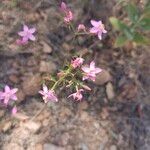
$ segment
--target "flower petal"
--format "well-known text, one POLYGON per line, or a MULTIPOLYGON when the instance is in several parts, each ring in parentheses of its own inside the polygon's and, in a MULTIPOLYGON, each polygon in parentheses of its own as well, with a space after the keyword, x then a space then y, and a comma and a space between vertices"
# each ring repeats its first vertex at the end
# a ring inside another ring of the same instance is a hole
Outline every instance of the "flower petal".
POLYGON ((31 35, 29 37, 30 40, 35 41, 35 36, 31 35))
POLYGON ((26 35, 26 32, 22 31, 17 33, 19 34, 18 35, 22 36, 22 37, 26 35))
POLYGON ((40 93, 42 95, 44 95, 44 92, 42 90, 37 93, 40 93))
POLYGON ((107 33, 107 32, 104 28, 103 33, 107 33))
POLYGON ((90 68, 86 66, 83 66, 81 69, 86 73, 90 72, 90 68))
POLYGON ((30 30, 29 28, 29 32, 33 34, 36 30, 36 28, 31 28, 30 30))
POLYGON ((29 29, 27 25, 24 25, 23 28, 23 29, 26 33, 29 29))
POLYGON ((14 116, 17 112, 17 107, 15 105, 12 109, 12 113, 14 116))
POLYGON ((48 92, 48 87, 45 85, 43 85, 43 90, 45 93, 48 92))
POLYGON ((98 35, 98 37, 101 41, 102 39, 102 32, 99 32, 98 35))
POLYGON ((99 68, 95 68, 95 72, 96 74, 101 72, 103 70, 99 68))
POLYGON ((15 94, 18 90, 18 88, 15 88, 11 90, 11 94, 15 94))
POLYGON ((92 27, 89 32, 95 34, 99 31, 96 27, 92 27))
POLYGON ((10 92, 10 88, 7 84, 5 87, 5 92, 10 92))
POLYGON ((14 101, 18 100, 17 96, 16 95, 12 95, 10 98, 13 100, 16 100, 14 101))
POLYGON ((6 104, 7 105, 10 99, 8 98, 10 97, 5 97, 4 100, 4 104, 6 104))
POLYGON ((90 64, 90 69, 93 70, 95 69, 95 62, 93 60, 90 64))
POLYGON ((100 25, 100 21, 91 20, 91 24, 95 27, 98 27, 100 25))

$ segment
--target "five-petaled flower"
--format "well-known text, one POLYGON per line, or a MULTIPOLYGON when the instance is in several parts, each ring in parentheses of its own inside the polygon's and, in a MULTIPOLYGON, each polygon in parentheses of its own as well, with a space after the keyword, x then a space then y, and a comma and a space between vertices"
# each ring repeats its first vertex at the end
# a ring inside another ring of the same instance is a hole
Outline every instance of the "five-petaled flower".
POLYGON ((77 58, 76 59, 71 61, 71 64, 73 68, 76 68, 82 65, 84 60, 83 58, 79 57, 77 58))
POLYGON ((64 2, 62 2, 60 7, 61 11, 65 14, 64 18, 64 22, 68 24, 69 23, 73 20, 73 13, 72 12, 67 6, 64 2))
POLYGON ((7 85, 6 84, 4 92, 1 91, 0 94, 0 100, 3 100, 3 102, 6 106, 8 104, 10 100, 12 100, 16 101, 17 99, 16 92, 19 90, 17 88, 9 89, 11 88, 7 85))
POLYGON ((99 21, 91 20, 91 24, 94 26, 90 29, 90 33, 95 34, 97 34, 99 39, 101 40, 102 38, 102 33, 107 33, 107 31, 105 29, 104 24, 102 24, 102 21, 99 21))
POLYGON ((85 90, 82 89, 77 90, 75 93, 74 93, 68 96, 68 98, 73 97, 74 100, 80 101, 83 97, 82 92, 85 90))
POLYGON ((96 75, 97 74, 101 72, 102 70, 102 69, 95 67, 95 62, 93 61, 91 62, 89 67, 85 66, 82 67, 82 71, 84 72, 83 76, 83 80, 89 79, 93 81, 95 81, 96 75))
POLYGON ((43 85, 43 90, 40 90, 39 92, 43 97, 44 102, 47 103, 48 101, 52 101, 57 102, 58 100, 58 99, 54 91, 55 90, 49 90, 47 86, 45 85, 43 85))
POLYGON ((28 28, 28 26, 26 25, 23 26, 23 31, 18 32, 18 36, 19 35, 23 38, 19 40, 17 40, 18 45, 19 44, 24 44, 28 43, 29 40, 34 41, 35 41, 35 36, 32 34, 35 33, 36 29, 34 28, 28 28))

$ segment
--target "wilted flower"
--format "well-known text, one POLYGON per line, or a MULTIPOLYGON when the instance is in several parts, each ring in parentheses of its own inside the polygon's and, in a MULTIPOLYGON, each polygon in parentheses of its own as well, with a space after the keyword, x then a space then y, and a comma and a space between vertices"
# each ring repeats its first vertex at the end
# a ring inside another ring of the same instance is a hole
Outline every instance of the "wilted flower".
POLYGON ((107 33, 107 31, 105 29, 104 24, 102 24, 102 21, 99 21, 91 20, 91 24, 94 26, 90 29, 90 33, 95 34, 97 34, 99 39, 101 40, 102 38, 102 33, 107 33))
POLYGON ((63 2, 62 2, 60 7, 61 11, 65 12, 66 10, 67 12, 67 7, 65 3, 63 2))
POLYGON ((77 30, 78 28, 78 33, 80 31, 84 31, 85 33, 86 29, 86 28, 84 24, 79 24, 77 30))
POLYGON ((82 65, 84 60, 83 58, 79 57, 77 58, 76 59, 71 61, 71 64, 73 68, 76 68, 82 65))
POLYGON ((8 105, 6 104, 8 104, 10 100, 15 100, 16 102, 17 98, 16 93, 18 90, 17 88, 9 89, 11 88, 7 85, 6 84, 4 92, 0 92, 0 100, 3 100, 4 104, 8 105))
POLYGON ((21 40, 17 40, 18 44, 26 44, 29 40, 34 41, 35 41, 35 36, 32 34, 35 33, 36 29, 35 28, 31 28, 29 29, 27 25, 24 25, 23 27, 23 31, 18 32, 18 36, 19 35, 23 38, 21 40))
POLYGON ((39 91, 39 92, 43 97, 44 102, 47 103, 49 101, 53 101, 57 102, 58 100, 54 91, 53 90, 49 90, 47 86, 45 85, 43 85, 43 90, 39 91))
POLYGON ((82 93, 81 92, 85 91, 82 89, 80 89, 78 90, 74 93, 68 96, 68 98, 71 97, 73 97, 74 100, 80 101, 83 97, 82 93))
POLYGON ((64 22, 68 24, 69 23, 73 20, 73 15, 72 11, 68 8, 67 9, 67 5, 63 2, 62 2, 60 7, 61 11, 65 14, 64 21, 64 22))
POLYGON ((96 75, 97 74, 101 72, 103 70, 99 68, 96 68, 95 66, 95 62, 93 61, 91 62, 89 67, 85 66, 82 67, 82 69, 84 72, 83 80, 90 79, 90 80, 95 81, 96 75))

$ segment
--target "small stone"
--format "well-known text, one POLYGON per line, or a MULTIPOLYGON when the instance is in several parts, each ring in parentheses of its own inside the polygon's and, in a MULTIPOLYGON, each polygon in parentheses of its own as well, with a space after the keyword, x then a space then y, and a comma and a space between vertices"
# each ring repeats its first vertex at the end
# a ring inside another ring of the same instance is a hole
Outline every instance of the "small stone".
POLYGON ((7 132, 12 126, 12 123, 9 121, 5 123, 3 128, 2 129, 3 132, 7 132))
POLYGON ((86 110, 88 107, 88 103, 86 101, 82 101, 79 106, 79 111, 82 110, 86 110))
POLYGON ((107 119, 107 118, 109 115, 108 109, 106 108, 102 108, 102 110, 101 115, 102 119, 107 119))
POLYGON ((37 116, 36 120, 41 121, 44 119, 44 116, 41 112, 41 114, 37 116))
POLYGON ((102 85, 108 82, 109 80, 110 82, 112 78, 109 72, 108 71, 103 69, 102 72, 97 75, 96 78, 95 84, 100 85, 102 85))
POLYGON ((56 71, 56 66, 53 62, 49 61, 50 62, 42 61, 40 63, 39 70, 40 72, 45 73, 54 73, 52 72, 56 71))
POLYGON ((117 150, 117 149, 116 145, 112 145, 111 147, 110 145, 110 150, 117 150))
POLYGON ((0 110, 0 118, 2 118, 4 116, 5 112, 4 110, 0 110))
POLYGON ((40 15, 37 13, 28 13, 30 14, 27 13, 25 17, 25 19, 29 22, 35 22, 39 20, 40 19, 40 15))
POLYGON ((40 89, 42 77, 41 79, 41 76, 38 74, 34 75, 33 75, 26 78, 22 84, 23 90, 24 93, 29 96, 33 96, 37 94, 40 89))
POLYGON ((78 148, 78 149, 85 150, 89 150, 88 146, 84 143, 79 143, 78 148))
POLYGON ((63 49, 67 51, 71 50, 71 46, 70 48, 69 44, 65 43, 63 43, 62 46, 63 49))
POLYGON ((48 144, 44 144, 44 150, 65 150, 65 148, 57 146, 53 144, 47 143, 48 144))
POLYGON ((35 145, 35 150, 43 150, 43 145, 38 143, 38 144, 35 145))
POLYGON ((23 101, 24 99, 25 101, 25 92, 24 94, 23 90, 19 89, 19 91, 17 93, 17 98, 18 98, 17 102, 19 102, 19 103, 23 101))
POLYGON ((10 81, 16 84, 19 83, 19 78, 15 75, 10 75, 9 78, 10 81))
POLYGON ((29 119, 29 116, 26 115, 21 113, 15 113, 17 114, 13 115, 14 118, 20 120, 20 121, 24 121, 29 119))
POLYGON ((56 138, 58 142, 57 141, 58 145, 65 146, 69 143, 70 136, 69 133, 65 133, 60 136, 57 137, 59 138, 56 138))
POLYGON ((50 122, 49 119, 44 119, 46 120, 43 120, 42 124, 44 127, 48 126, 49 122, 50 122))
POLYGON ((81 120, 86 122, 87 120, 87 123, 90 119, 90 118, 89 114, 85 111, 80 111, 80 116, 79 117, 81 120))
POLYGON ((51 53, 52 51, 52 49, 46 42, 42 41, 41 44, 43 45, 43 49, 44 53, 51 53))
POLYGON ((8 150, 12 149, 17 150, 24 150, 24 148, 18 144, 16 143, 9 143, 5 145, 4 149, 2 148, 4 150, 8 150))
POLYGON ((106 93, 109 100, 113 99, 115 96, 113 86, 111 82, 109 82, 108 84, 107 82, 106 89, 106 93))
POLYGON ((39 132, 40 127, 41 129, 41 124, 38 122, 29 121, 25 123, 22 125, 31 131, 31 132, 36 133, 38 130, 39 132))

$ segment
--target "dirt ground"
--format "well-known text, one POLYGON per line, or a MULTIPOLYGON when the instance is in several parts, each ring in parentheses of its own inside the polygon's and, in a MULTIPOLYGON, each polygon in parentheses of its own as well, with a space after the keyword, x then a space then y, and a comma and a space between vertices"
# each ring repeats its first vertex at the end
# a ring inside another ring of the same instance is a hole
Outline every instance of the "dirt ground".
POLYGON ((120 11, 118 7, 115 11, 111 8, 116 4, 115 0, 86 1, 82 2, 80 0, 68 1, 69 7, 73 10, 75 17, 75 24, 84 23, 90 27, 89 23, 91 19, 102 19, 106 25, 108 32, 102 41, 82 36, 78 38, 78 42, 71 42, 73 37, 61 21, 61 16, 58 7, 61 1, 53 0, 18 0, 18 2, 7 0, 2 0, 0 3, 0 86, 7 84, 13 87, 19 88, 18 97, 18 112, 15 117, 11 116, 9 109, 4 108, 4 106, 0 105, 0 150, 8 150, 12 149, 17 150, 150 150, 150 144, 150 75, 150 56, 149 47, 144 46, 134 48, 129 45, 123 48, 113 48, 113 43, 115 36, 109 23, 109 17, 120 11), (41 82, 44 76, 55 73, 61 69, 65 60, 69 60, 74 52, 83 55, 88 62, 93 58, 97 65, 104 70, 103 74, 97 77, 96 83, 88 82, 89 86, 92 88, 92 92, 85 95, 83 102, 75 102, 66 98, 68 90, 62 89, 58 90, 59 102, 51 105, 44 110, 37 118, 32 118, 43 106, 44 104, 38 92, 41 87, 41 82), (15 41, 18 37, 17 32, 20 31, 24 23, 30 26, 36 27, 37 31, 36 35, 37 41, 22 47, 17 45, 15 41))

